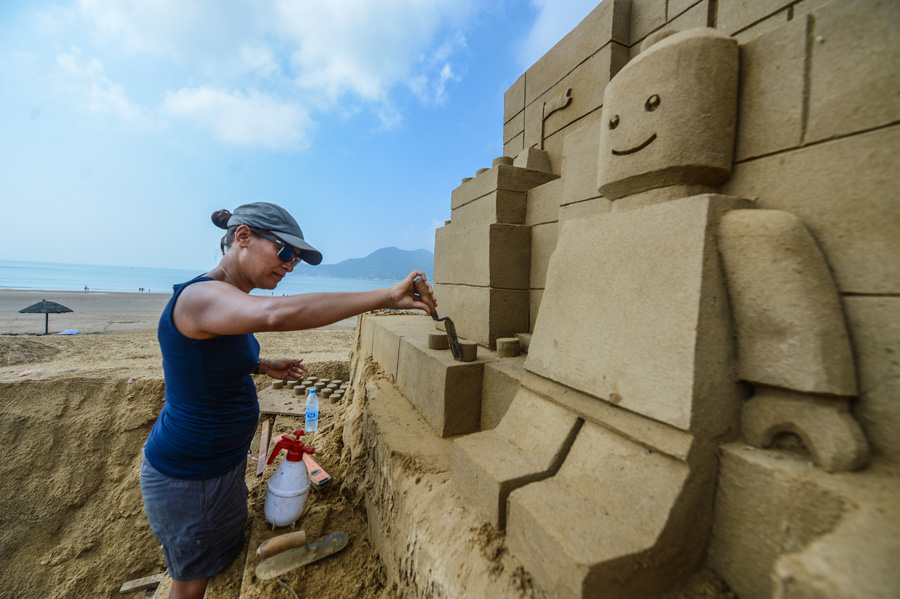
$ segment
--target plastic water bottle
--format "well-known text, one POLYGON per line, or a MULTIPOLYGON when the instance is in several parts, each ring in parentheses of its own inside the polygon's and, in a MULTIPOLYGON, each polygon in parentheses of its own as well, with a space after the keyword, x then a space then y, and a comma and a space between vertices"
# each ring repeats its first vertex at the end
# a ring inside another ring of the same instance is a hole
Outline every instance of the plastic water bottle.
POLYGON ((306 400, 305 415, 305 428, 306 432, 314 432, 317 430, 319 417, 319 399, 315 387, 311 387, 306 400))

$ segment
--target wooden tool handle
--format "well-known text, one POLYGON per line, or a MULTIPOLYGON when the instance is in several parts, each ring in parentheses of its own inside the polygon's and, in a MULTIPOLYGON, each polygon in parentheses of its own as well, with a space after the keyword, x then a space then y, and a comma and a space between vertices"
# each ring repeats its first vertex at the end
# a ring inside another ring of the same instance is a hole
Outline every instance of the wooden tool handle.
POLYGON ((265 559, 271 557, 289 549, 301 546, 306 544, 306 534, 304 530, 279 535, 261 543, 256 553, 260 559, 265 559))
POLYGON ((435 314, 435 306, 431 298, 428 286, 425 280, 421 278, 417 278, 414 280, 415 292, 419 295, 422 302, 428 305, 431 314, 435 314))

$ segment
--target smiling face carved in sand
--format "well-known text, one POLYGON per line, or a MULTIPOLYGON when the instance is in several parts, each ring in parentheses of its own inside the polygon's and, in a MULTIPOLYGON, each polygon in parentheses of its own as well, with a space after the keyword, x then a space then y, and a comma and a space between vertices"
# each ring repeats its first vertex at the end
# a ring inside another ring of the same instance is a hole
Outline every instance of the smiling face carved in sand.
POLYGON ((711 29, 694 29, 672 35, 653 45, 628 64, 614 77, 605 90, 600 145, 598 183, 600 192, 609 199, 616 199, 651 189, 675 185, 719 186, 730 177, 734 141, 738 75, 738 48, 735 40, 711 29))

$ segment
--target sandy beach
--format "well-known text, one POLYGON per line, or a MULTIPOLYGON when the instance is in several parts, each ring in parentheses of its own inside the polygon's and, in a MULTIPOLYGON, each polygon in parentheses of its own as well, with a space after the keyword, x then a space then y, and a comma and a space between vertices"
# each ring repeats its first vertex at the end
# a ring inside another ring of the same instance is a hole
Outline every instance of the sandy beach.
MULTIPOLYGON (((2 290, 0 294, 0 335, 40 335, 44 333, 45 319, 44 314, 19 313, 20 310, 43 300, 55 302, 70 308, 73 312, 49 315, 49 334, 55 334, 68 329, 78 330, 80 334, 86 334, 155 331, 160 314, 172 295, 167 293, 105 292, 84 292, 41 290, 2 290)), ((355 330, 356 319, 352 318, 322 328, 332 330, 355 330)))

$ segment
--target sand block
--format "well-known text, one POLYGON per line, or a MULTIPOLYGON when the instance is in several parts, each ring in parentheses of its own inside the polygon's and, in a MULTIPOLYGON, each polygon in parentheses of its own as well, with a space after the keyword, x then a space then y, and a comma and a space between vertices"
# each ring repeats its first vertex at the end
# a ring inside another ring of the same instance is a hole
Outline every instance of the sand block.
POLYGON ((483 384, 481 418, 481 430, 487 430, 495 428, 503 418, 514 398, 524 375, 524 356, 519 356, 485 364, 483 378, 483 384))
POLYGON ((504 94, 504 123, 508 122, 521 112, 525 107, 525 74, 522 74, 513 85, 508 88, 504 94))
POLYGON ((743 380, 800 391, 841 396, 856 396, 857 390, 853 356, 839 297, 827 264, 813 237, 799 219, 789 212, 776 210, 736 210, 723 216, 719 234, 719 244, 736 322, 738 376, 743 380))
MULTIPOLYGON (((523 109, 522 111, 515 115, 508 121, 503 124, 503 139, 505 144, 513 139, 517 136, 524 136, 525 121, 524 116, 525 114, 523 109)), ((518 148, 517 152, 520 152, 522 148, 518 148)), ((511 152, 510 155, 517 153, 515 152, 511 152)), ((508 150, 504 147, 504 151, 508 150)))
POLYGON ((728 0, 719 5, 718 10, 717 27, 726 33, 732 34, 782 9, 789 3, 784 0, 756 0, 752 2, 745 2, 738 0, 728 0))
POLYGON ((812 142, 875 128, 900 121, 900 46, 897 42, 897 25, 900 21, 900 3, 877 0, 843 0, 823 7, 815 13, 811 54, 809 105, 809 122, 806 142, 812 142))
POLYGON ((687 464, 628 440, 588 421, 581 429, 559 472, 553 477, 513 490, 509 497, 507 540, 511 552, 522 561, 538 586, 560 598, 626 597, 633 599, 657 597, 700 558, 706 539, 702 529, 695 531, 688 515, 693 497, 687 464))
POLYGON ((601 128, 598 176, 599 191, 606 197, 615 199, 651 189, 673 185, 718 185, 726 181, 731 173, 736 115, 738 76, 738 50, 736 41, 711 29, 703 28, 679 32, 660 41, 631 61, 614 77, 605 90, 603 112, 604 124, 601 128), (679 77, 669 76, 678 71, 679 77))
POLYGON ((667 0, 644 0, 637 2, 632 2, 630 18, 631 22, 629 38, 632 44, 634 44, 661 26, 666 23, 666 10, 667 0))
POLYGON ((389 316, 376 319, 373 334, 373 346, 372 357, 387 373, 396 378, 398 374, 400 339, 408 335, 417 335, 421 336, 430 334, 433 330, 433 320, 426 316, 420 315, 405 315, 401 316, 389 316))
POLYGON ((549 223, 556 223, 559 218, 559 209, 564 180, 561 178, 529 191, 527 195, 527 209, 524 224, 531 226, 549 223))
POLYGON ((456 361, 448 351, 429 349, 427 342, 427 330, 434 326, 427 316, 405 316, 395 318, 407 324, 390 327, 379 324, 385 336, 395 336, 399 349, 396 380, 401 392, 422 415, 438 436, 444 437, 478 431, 480 426, 482 382, 484 364, 495 359, 486 355, 469 362, 456 361), (416 334, 412 334, 416 327, 429 327, 416 334))
POLYGON ((451 222, 454 226, 465 227, 498 223, 507 224, 523 224, 526 216, 526 194, 522 192, 502 191, 498 190, 487 194, 471 202, 452 211, 451 222))
POLYGON ((523 225, 495 223, 469 227, 460 227, 454 224, 437 229, 435 239, 434 281, 443 284, 454 284, 524 290, 528 290, 531 259, 531 228, 523 225))
POLYGON ((363 356, 372 357, 374 338, 375 324, 377 317, 371 314, 366 314, 358 316, 358 347, 363 356))
POLYGON ((785 210, 798 216, 811 232, 826 258, 840 292, 844 294, 900 295, 900 240, 900 218, 894 198, 900 197, 900 177, 885 177, 884 173, 900 172, 900 127, 893 126, 742 163, 735 166, 733 178, 721 191, 756 198, 760 208, 785 210), (865 156, 865 167, 846 158, 865 156))
POLYGON ((768 599, 772 597, 845 597, 854 599, 894 597, 900 585, 900 571, 896 566, 896 556, 900 555, 900 520, 897 516, 896 499, 900 494, 900 484, 895 474, 883 465, 873 464, 864 474, 829 474, 811 464, 805 457, 785 451, 763 451, 741 443, 721 446, 721 464, 715 501, 716 525, 709 547, 709 563, 742 599, 768 599))
POLYGON ((548 279, 525 365, 526 369, 576 390, 684 430, 723 431, 736 425, 737 391, 725 364, 732 352, 727 303, 718 261, 715 230, 722 211, 745 204, 732 197, 706 194, 620 212, 562 221, 558 244, 550 265, 548 279))
POLYGON ((525 106, 529 105, 558 82, 561 74, 569 73, 577 68, 584 58, 595 55, 605 46, 614 44, 626 46, 630 44, 630 20, 633 3, 627 0, 609 0, 601 3, 585 17, 578 27, 569 33, 549 51, 530 67, 526 73, 524 89, 525 93, 525 106))
POLYGON ((436 349, 440 350, 449 348, 449 339, 447 333, 443 332, 432 332, 428 333, 427 342, 429 349, 436 349))
POLYGON ((574 414, 524 388, 520 388, 507 412, 496 429, 466 436, 454 442, 451 460, 451 478, 459 493, 495 527, 503 529, 506 522, 506 503, 510 492, 525 484, 551 476, 559 467, 577 432, 579 421, 574 414))
POLYGON ((544 150, 533 147, 527 147, 517 154, 513 163, 516 167, 537 170, 547 172, 552 172, 549 155, 544 150))
POLYGON ((505 338, 498 338, 496 341, 496 351, 498 357, 505 358, 517 357, 521 353, 520 346, 520 340, 516 337, 507 337, 505 338))
POLYGON ((601 128, 606 122, 602 120, 581 126, 567 135, 563 144, 562 177, 562 190, 560 205, 567 205, 598 197, 597 173, 599 150, 598 141, 601 135, 601 128))
POLYGON ((604 90, 609 81, 628 61, 628 48, 616 44, 610 44, 602 48, 556 82, 525 108, 525 147, 542 147, 553 160, 556 172, 560 172, 559 158, 563 150, 564 130, 574 123, 580 125, 587 121, 600 119, 601 115, 599 110, 604 101, 604 90))
POLYGON ((437 282, 433 285, 440 302, 439 315, 452 318, 459 337, 473 341, 486 347, 493 347, 497 338, 513 336, 520 331, 529 330, 529 312, 530 292, 526 290, 498 289, 487 287, 476 287, 465 285, 448 285, 437 282))
POLYGON ((464 362, 471 362, 477 359, 477 354, 478 346, 476 342, 460 340, 459 342, 460 354, 459 361, 464 362))
POLYGON ((799 146, 802 140, 803 120, 804 81, 806 69, 807 18, 795 18, 793 21, 741 46, 740 86, 742 99, 739 106, 736 161, 799 146), (776 79, 779 85, 771 85, 776 79))
POLYGON ((896 431, 896 423, 900 421, 900 363, 895 357, 900 354, 900 297, 846 297, 844 303, 858 367, 860 395, 853 408, 853 414, 863 427, 873 452, 895 461, 900 461, 900 436, 896 431))
POLYGON ((523 168, 517 166, 501 164, 493 167, 479 176, 464 183, 455 189, 451 195, 451 210, 454 210, 478 198, 498 190, 518 192, 523 192, 558 178, 558 175, 542 170, 523 168))
POLYGON ((544 288, 546 281, 548 264, 556 246, 558 235, 558 226, 555 222, 532 226, 531 257, 530 284, 531 288, 544 288))
MULTIPOLYGON (((524 142, 525 134, 523 130, 510 139, 504 142, 503 150, 505 155, 516 155, 524 149, 524 142)), ((524 112, 523 114, 523 124, 524 122, 524 112)))

